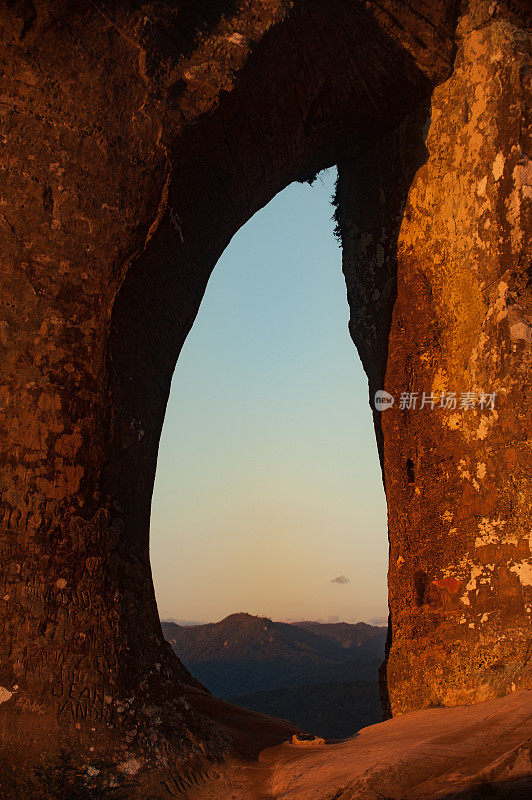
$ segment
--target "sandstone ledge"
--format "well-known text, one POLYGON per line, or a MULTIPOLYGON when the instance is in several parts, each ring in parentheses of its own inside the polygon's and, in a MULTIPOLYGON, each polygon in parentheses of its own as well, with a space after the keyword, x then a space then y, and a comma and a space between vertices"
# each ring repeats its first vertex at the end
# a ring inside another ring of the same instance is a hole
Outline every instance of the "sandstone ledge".
MULTIPOLYGON (((532 788, 531 746, 532 742, 532 690, 522 690, 505 697, 471 706, 427 709, 414 712, 365 728, 352 738, 317 748, 302 748, 286 742, 263 750, 255 761, 235 759, 213 782, 190 795, 195 800, 331 800, 369 800, 376 798, 391 800, 426 800, 433 797, 442 800, 466 800, 485 797, 523 799, 531 796, 532 788)), ((204 714, 210 705, 211 713, 223 726, 225 714, 229 734, 235 712, 228 704, 198 695, 198 703, 204 714)), ((274 731, 271 720, 254 714, 254 730, 251 712, 243 712, 248 717, 248 730, 257 733, 263 724, 270 737, 274 731)), ((282 736, 284 723, 280 722, 277 733, 282 736)))

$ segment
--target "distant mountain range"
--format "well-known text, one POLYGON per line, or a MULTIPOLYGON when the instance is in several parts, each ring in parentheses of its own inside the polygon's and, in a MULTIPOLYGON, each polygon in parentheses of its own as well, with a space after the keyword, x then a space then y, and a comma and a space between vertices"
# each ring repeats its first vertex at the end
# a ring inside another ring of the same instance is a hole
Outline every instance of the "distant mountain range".
POLYGON ((378 697, 377 670, 384 657, 386 628, 360 623, 323 623, 308 621, 292 623, 274 622, 267 618, 238 613, 229 616, 219 622, 185 627, 174 622, 162 622, 163 633, 189 671, 215 695, 241 706, 274 716, 281 716, 314 733, 330 738, 343 738, 361 727, 380 720, 382 713, 378 697))

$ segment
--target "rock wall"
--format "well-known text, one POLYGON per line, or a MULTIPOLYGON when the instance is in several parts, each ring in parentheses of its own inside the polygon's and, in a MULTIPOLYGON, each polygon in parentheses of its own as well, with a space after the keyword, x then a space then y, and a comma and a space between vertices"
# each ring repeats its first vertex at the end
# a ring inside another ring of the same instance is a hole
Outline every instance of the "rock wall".
POLYGON ((157 761, 172 792, 189 768, 199 774, 228 749, 222 733, 185 703, 181 685, 194 681, 165 645, 157 617, 148 553, 149 516, 158 445, 173 369, 215 263, 236 230, 284 186, 337 162, 342 165, 339 197, 353 335, 375 388, 497 391, 495 412, 399 412, 397 406, 376 418, 390 511, 390 596, 392 644, 385 675, 394 713, 436 702, 467 702, 510 690, 524 670, 523 592, 528 591, 521 462, 524 438, 524 354, 527 342, 521 207, 526 189, 520 139, 526 69, 520 9, 477 4, 459 21, 457 63, 451 79, 457 4, 376 2, 225 2, 184 3, 42 2, 13 3, 1 9, 1 111, 4 135, 0 255, 0 342, 2 349, 0 396, 0 716, 5 738, 0 770, 22 758, 35 761, 65 745, 87 764, 103 754, 119 765, 157 761), (471 661, 495 650, 498 654, 484 670, 471 661), (426 144, 430 92, 436 84, 426 144))
POLYGON ((457 49, 452 77, 434 90, 430 105, 409 117, 395 133, 358 158, 341 164, 338 197, 346 279, 351 309, 350 328, 369 375, 372 400, 377 389, 386 389, 395 399, 394 405, 375 415, 389 509, 390 563, 389 567, 390 649, 381 677, 388 710, 395 714, 420 706, 479 702, 531 684, 530 652, 532 593, 530 465, 532 307, 529 246, 532 170, 530 156, 530 41, 522 27, 497 4, 471 3, 456 28, 457 49), (382 320, 387 320, 389 334, 383 338, 382 320))

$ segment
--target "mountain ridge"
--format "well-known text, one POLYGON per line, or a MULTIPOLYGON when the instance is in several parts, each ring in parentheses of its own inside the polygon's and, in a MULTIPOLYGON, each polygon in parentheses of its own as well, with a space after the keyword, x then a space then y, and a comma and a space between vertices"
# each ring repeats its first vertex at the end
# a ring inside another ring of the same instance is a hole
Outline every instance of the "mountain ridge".
POLYGON ((276 622, 267 617, 238 612, 229 615, 218 622, 187 626, 182 626, 173 622, 162 621, 163 633, 185 663, 194 663, 210 661, 240 661, 250 659, 255 662, 268 662, 280 656, 283 660, 321 662, 325 660, 336 662, 358 657, 362 660, 372 660, 381 654, 386 635, 386 628, 365 623, 323 623, 312 621, 290 622, 276 622))
POLYGON ((218 622, 186 627, 167 622, 162 622, 163 634, 192 675, 216 695, 223 698, 245 695, 255 692, 306 684, 377 680, 377 668, 383 660, 386 629, 364 623, 320 623, 309 621, 298 623, 275 622, 268 618, 239 612, 227 616, 218 622))

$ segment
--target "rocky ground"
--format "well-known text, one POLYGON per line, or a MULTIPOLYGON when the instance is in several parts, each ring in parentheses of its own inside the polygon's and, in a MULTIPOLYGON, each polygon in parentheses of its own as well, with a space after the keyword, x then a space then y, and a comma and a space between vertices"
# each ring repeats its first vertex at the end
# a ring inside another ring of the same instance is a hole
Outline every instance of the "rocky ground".
POLYGON ((288 743, 295 728, 288 723, 263 717, 234 707, 196 690, 189 692, 189 702, 202 712, 217 720, 233 740, 240 755, 214 776, 210 784, 190 793, 191 800, 376 800, 475 800, 505 798, 521 800, 532 797, 532 691, 522 690, 505 697, 471 706, 427 709, 410 713, 366 728, 350 739, 318 746, 288 743))

